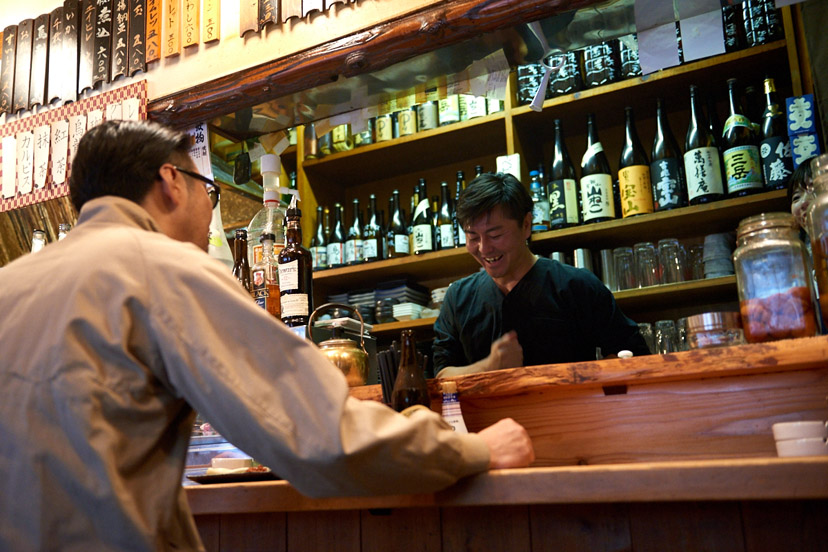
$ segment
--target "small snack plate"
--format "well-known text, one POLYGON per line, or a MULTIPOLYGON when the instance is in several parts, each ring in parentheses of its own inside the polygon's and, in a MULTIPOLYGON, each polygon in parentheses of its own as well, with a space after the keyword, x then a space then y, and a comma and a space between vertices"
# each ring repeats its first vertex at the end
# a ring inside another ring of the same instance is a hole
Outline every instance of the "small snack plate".
POLYGON ((206 475, 206 473, 194 474, 188 474, 186 477, 192 481, 202 484, 229 483, 263 481, 282 479, 277 476, 267 467, 266 471, 251 471, 240 473, 232 473, 212 475, 206 475))

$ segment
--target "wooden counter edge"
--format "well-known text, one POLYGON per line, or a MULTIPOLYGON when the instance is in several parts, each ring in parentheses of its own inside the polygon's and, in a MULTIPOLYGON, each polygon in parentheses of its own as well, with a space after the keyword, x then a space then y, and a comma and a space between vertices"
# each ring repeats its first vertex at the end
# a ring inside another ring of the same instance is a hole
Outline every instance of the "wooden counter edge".
POLYGON ((464 479, 446 490, 433 494, 313 499, 300 494, 286 481, 190 486, 185 489, 193 515, 229 513, 270 512, 487 505, 496 505, 721 500, 828 499, 828 457, 774 458, 760 458, 608 465, 555 467, 497 470, 464 479))

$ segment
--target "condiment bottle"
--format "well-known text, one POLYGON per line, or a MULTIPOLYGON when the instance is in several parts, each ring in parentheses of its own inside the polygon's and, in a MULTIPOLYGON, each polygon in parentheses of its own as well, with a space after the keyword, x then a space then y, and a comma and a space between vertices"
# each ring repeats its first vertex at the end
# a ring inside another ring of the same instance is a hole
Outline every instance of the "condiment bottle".
POLYGON ((455 381, 447 381, 442 383, 442 417, 451 425, 455 432, 460 433, 468 433, 462 414, 457 392, 457 387, 455 381))
POLYGON ((779 212, 761 214, 741 220, 737 232, 737 248, 733 256, 739 296, 742 324, 746 340, 751 343, 790 338, 814 336, 817 332, 816 317, 812 300, 812 287, 804 245, 798 237, 798 228, 792 214, 779 212))
POLYGON ((430 401, 428 389, 423 372, 418 362, 413 330, 407 329, 402 331, 401 338, 401 351, 400 364, 391 397, 391 405, 394 410, 400 412, 411 406, 420 404, 430 408, 430 401))

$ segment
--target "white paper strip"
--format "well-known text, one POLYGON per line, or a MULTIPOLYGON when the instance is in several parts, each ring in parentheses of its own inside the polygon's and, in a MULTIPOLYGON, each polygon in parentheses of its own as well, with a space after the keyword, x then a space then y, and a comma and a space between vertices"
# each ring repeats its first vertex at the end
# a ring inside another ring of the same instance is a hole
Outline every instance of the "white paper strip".
POLYGON ((101 123, 104 119, 103 111, 98 109, 90 110, 87 114, 87 121, 86 128, 90 129, 96 126, 101 123))
POLYGON ((123 120, 122 113, 122 103, 115 103, 111 104, 106 104, 106 120, 110 121, 119 120, 123 120))
POLYGON ((36 189, 41 189, 45 187, 48 173, 50 142, 50 125, 43 125, 36 128, 34 132, 34 140, 35 144, 34 157, 34 185, 36 189))
POLYGON ((65 183, 68 150, 69 122, 65 119, 56 121, 51 124, 52 172, 52 181, 54 185, 59 185, 65 183))
POLYGON ((639 51, 639 59, 643 74, 648 74, 667 67, 679 65, 678 48, 675 27, 675 23, 672 22, 661 26, 638 33, 639 51))
POLYGON ((2 183, 2 194, 4 198, 9 198, 14 197, 16 190, 16 171, 17 155, 16 138, 13 136, 7 136, 2 139, 2 150, 3 154, 2 159, 3 178, 2 183))
POLYGON ((17 163, 17 192, 22 195, 32 192, 33 180, 34 144, 34 135, 32 131, 18 133, 16 137, 17 141, 17 152, 18 156, 17 163))
POLYGON ((675 0, 677 14, 680 20, 685 20, 696 16, 714 11, 721 15, 721 5, 720 0, 675 0))
POLYGON ((673 23, 675 20, 675 13, 672 1, 658 0, 635 0, 634 7, 634 11, 636 30, 640 33, 645 30, 653 28, 668 23, 673 23))
POLYGON ((725 53, 723 25, 720 9, 680 21, 684 60, 687 62, 725 53))
POLYGON ((139 120, 140 110, 140 102, 138 98, 128 98, 122 101, 122 116, 123 120, 130 120, 135 121, 139 120))
POLYGON ((193 138, 193 143, 189 153, 195 164, 199 173, 209 178, 213 179, 213 174, 210 156, 208 148, 209 136, 206 124, 201 124, 189 129, 188 134, 193 138))
POLYGON ((69 122, 69 161, 71 162, 77 150, 78 145, 81 138, 86 131, 86 124, 87 120, 85 115, 71 116, 69 122))

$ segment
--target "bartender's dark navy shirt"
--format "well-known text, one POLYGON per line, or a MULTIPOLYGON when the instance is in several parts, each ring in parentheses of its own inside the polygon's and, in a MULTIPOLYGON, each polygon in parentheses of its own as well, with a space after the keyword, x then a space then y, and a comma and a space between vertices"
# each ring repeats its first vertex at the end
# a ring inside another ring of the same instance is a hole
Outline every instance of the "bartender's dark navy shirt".
POLYGON ((596 347, 600 347, 603 355, 614 354, 627 348, 637 356, 650 354, 636 324, 623 314, 606 286, 588 270, 576 268, 545 258, 539 258, 533 266, 506 296, 488 274, 481 271, 453 283, 446 293, 439 316, 434 325, 435 337, 433 349, 435 371, 450 366, 465 366, 489 356, 492 342, 510 330, 516 330, 526 366, 592 360, 596 359, 596 347))

